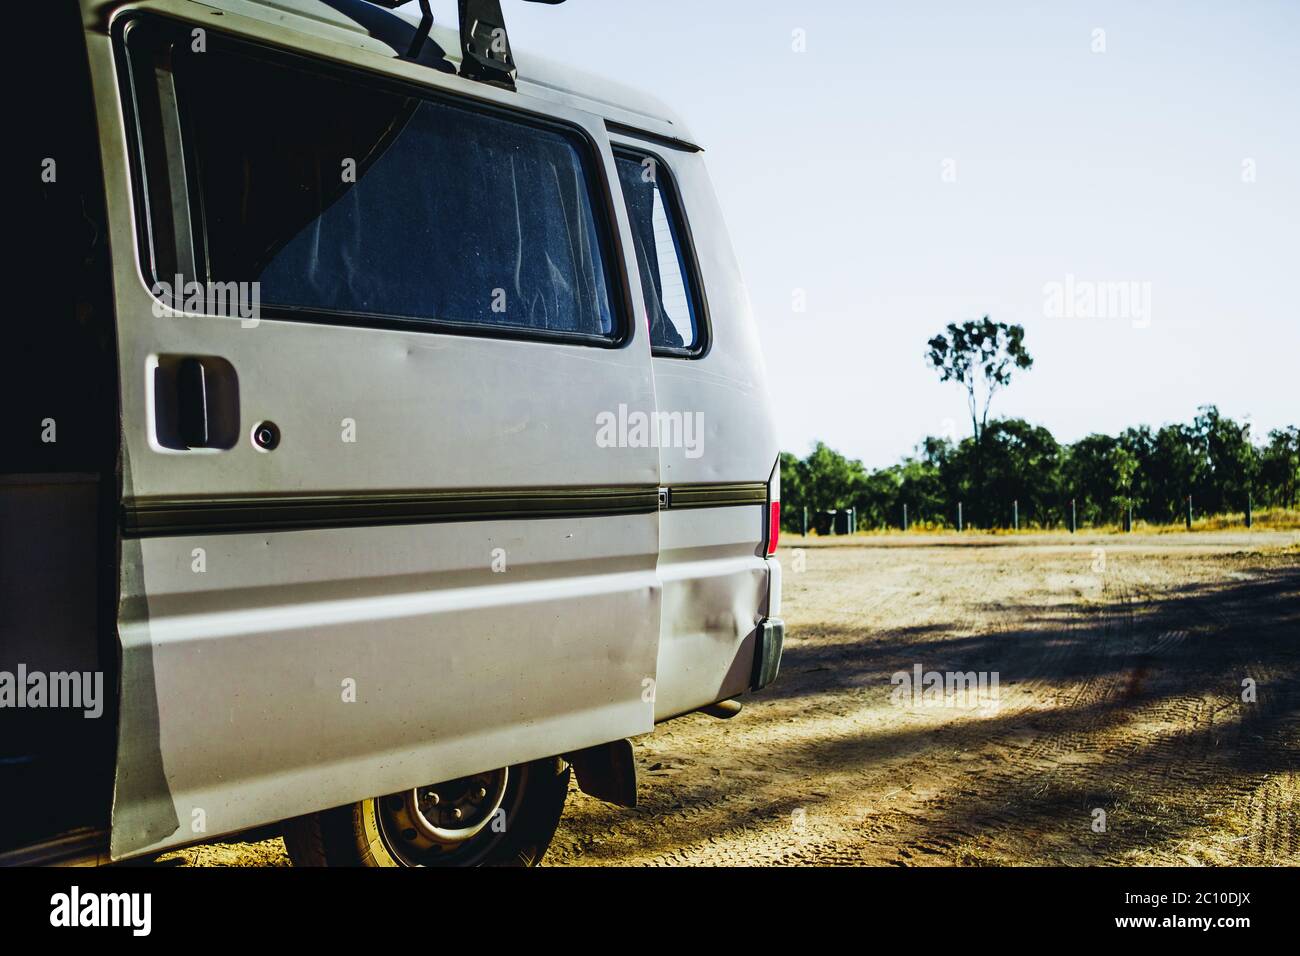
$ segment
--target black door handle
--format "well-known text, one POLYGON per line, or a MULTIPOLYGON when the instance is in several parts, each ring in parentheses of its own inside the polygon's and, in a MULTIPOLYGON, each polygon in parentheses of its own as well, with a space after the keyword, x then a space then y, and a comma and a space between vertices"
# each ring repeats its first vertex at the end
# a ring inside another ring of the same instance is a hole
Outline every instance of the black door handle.
POLYGON ((226 359, 211 355, 160 355, 154 371, 155 418, 154 433, 159 444, 173 450, 228 449, 235 447, 239 437, 240 410, 238 380, 233 365, 226 359))
POLYGON ((209 417, 209 387, 207 369, 202 358, 192 356, 181 359, 177 371, 177 396, 178 430, 181 441, 188 448, 211 447, 209 417))

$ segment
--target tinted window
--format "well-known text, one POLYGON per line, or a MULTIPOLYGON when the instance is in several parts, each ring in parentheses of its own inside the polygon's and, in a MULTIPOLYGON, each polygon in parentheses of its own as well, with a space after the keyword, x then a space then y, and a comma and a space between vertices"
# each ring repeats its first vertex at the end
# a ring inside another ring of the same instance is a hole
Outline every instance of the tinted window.
POLYGON ((697 301, 690 277, 683 229, 669 176, 658 160, 647 156, 621 152, 615 157, 631 224, 636 255, 650 326, 652 347, 677 352, 695 351, 700 343, 697 301))
POLYGON ((262 308, 333 320, 375 319, 613 340, 617 334, 602 229, 593 198, 586 142, 564 127, 533 124, 508 115, 423 97, 350 74, 325 72, 302 60, 280 62, 211 36, 206 53, 191 53, 188 43, 141 42, 133 30, 128 41, 139 97, 149 184, 152 256, 158 279, 178 274, 212 282, 259 282, 262 308), (177 141, 185 158, 185 184, 174 161, 177 141))

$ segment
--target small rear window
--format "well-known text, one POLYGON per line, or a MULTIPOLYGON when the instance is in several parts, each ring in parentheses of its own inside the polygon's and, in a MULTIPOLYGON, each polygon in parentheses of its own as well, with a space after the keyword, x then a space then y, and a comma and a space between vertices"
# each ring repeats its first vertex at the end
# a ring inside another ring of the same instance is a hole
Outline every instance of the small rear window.
POLYGON ((639 273, 649 320, 652 347, 658 354, 697 354, 702 344, 697 290, 692 280, 692 264, 689 260, 685 229, 668 171, 656 157, 620 150, 615 157, 632 231, 639 273))
POLYGON ((279 55, 211 34, 203 53, 169 37, 163 25, 136 23, 127 36, 148 183, 150 259, 157 279, 192 278, 202 283, 257 282, 265 314, 351 324, 388 324, 485 333, 614 341, 620 338, 604 209, 588 141, 568 127, 420 94, 373 78, 279 55))

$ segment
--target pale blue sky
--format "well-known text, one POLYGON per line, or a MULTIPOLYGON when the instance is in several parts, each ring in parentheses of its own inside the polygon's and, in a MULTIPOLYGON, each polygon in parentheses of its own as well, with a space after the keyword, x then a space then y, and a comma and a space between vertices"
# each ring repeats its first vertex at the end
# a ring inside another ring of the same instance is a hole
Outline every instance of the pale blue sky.
MULTIPOLYGON (((675 106, 703 145, 748 285, 767 358, 781 443, 801 454, 816 437, 876 467, 897 460, 926 433, 968 432, 963 396, 924 367, 924 342, 948 322, 983 316, 1024 324, 1036 367, 995 400, 994 414, 1029 417, 1066 440, 1136 424, 1190 419, 1203 402, 1253 421, 1257 432, 1300 421, 1300 2, 1059 2, 1017 3, 724 0, 571 0, 557 7, 502 0, 520 59, 531 49, 644 88, 675 106), (1078 280, 1150 282, 1150 326, 1122 319, 1060 319, 1044 315, 1044 284, 1078 280), (807 312, 792 311, 794 289, 806 290, 807 312), (806 31, 806 53, 791 50, 795 29, 806 31), (1105 53, 1093 53, 1094 29, 1105 30, 1105 53), (944 182, 945 160, 955 160, 956 182, 944 182), (1255 182, 1242 182, 1245 160, 1254 161, 1255 182)), ((434 0, 438 22, 455 24, 454 0, 434 0)))

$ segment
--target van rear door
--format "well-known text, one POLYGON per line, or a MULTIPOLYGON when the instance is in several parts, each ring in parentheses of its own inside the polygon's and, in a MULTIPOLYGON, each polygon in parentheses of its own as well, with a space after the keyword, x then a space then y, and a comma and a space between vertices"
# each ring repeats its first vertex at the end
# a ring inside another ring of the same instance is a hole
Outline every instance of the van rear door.
POLYGON ((660 461, 669 504, 662 516, 659 573, 664 586, 655 718, 664 720, 746 692, 760 682, 754 657, 764 655, 762 621, 774 612, 769 595, 780 593, 775 562, 767 560, 769 488, 778 453, 763 364, 746 293, 700 151, 619 129, 613 140, 649 320, 661 431, 660 461))
POLYGON ((618 250, 626 216, 608 192, 617 175, 603 126, 589 115, 231 14, 187 21, 135 16, 88 40, 100 109, 112 238, 124 427, 122 709, 112 843, 115 858, 163 848, 365 798, 633 735, 651 729, 660 622, 657 449, 645 442, 598 442, 598 427, 621 409, 655 410, 649 341, 632 318, 630 282, 618 250))

